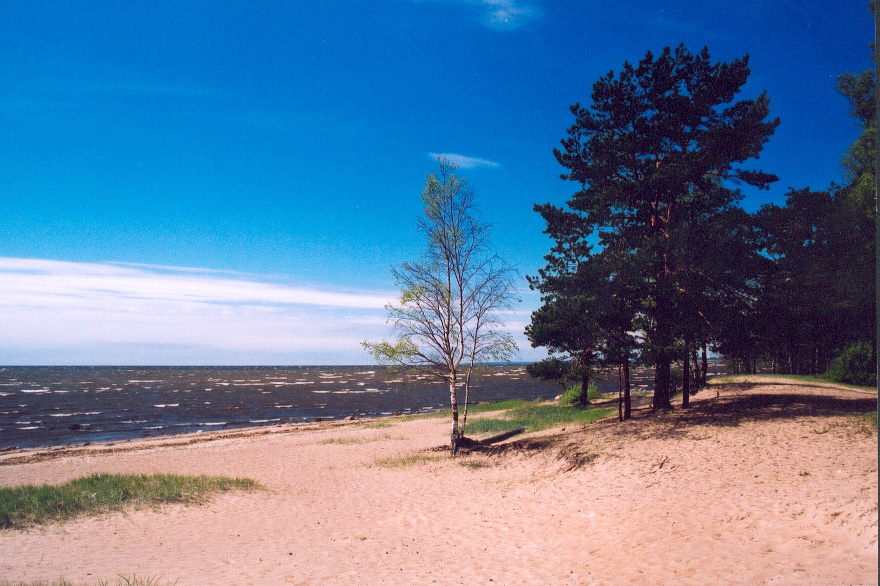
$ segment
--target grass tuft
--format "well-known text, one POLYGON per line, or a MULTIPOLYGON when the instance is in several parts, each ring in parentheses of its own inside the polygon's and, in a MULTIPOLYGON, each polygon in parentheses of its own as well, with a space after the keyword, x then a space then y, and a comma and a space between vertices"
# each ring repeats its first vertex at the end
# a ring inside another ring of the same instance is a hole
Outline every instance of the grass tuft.
POLYGON ((867 413, 859 416, 859 430, 869 435, 876 435, 878 431, 878 412, 867 413))
POLYGON ((240 489, 259 489, 259 484, 252 479, 199 476, 185 476, 165 474, 139 475, 95 474, 58 485, 28 485, 11 488, 0 488, 0 529, 20 529, 31 525, 55 521, 61 521, 84 515, 120 510, 127 506, 157 505, 167 503, 197 504, 205 501, 209 493, 240 489))
MULTIPOLYGON (((97 582, 95 586, 160 586, 176 584, 176 581, 171 583, 162 581, 160 576, 142 578, 135 575, 129 576, 124 576, 120 575, 116 580, 112 582, 104 580, 97 582)), ((0 581, 0 586, 78 586, 74 583, 62 578, 57 582, 41 581, 22 582, 24 581, 12 582, 5 580, 0 581)))
POLYGON ((318 445, 350 445, 367 443, 390 439, 394 439, 390 434, 384 434, 383 435, 374 437, 333 437, 322 440, 318 442, 318 445))
POLYGON ((367 429, 379 429, 392 427, 394 424, 390 422, 382 421, 370 421, 372 422, 363 423, 360 427, 367 429))
POLYGON ((416 453, 402 456, 394 456, 380 459, 375 461, 375 465, 390 468, 401 468, 419 464, 423 464, 431 462, 435 462, 449 458, 448 453, 416 453))

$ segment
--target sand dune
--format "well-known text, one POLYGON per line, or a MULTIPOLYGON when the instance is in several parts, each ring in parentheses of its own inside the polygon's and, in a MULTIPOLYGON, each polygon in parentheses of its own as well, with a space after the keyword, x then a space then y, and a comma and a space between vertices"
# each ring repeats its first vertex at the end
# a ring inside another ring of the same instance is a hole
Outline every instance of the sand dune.
POLYGON ((11 456, 0 461, 0 485, 62 481, 94 472, 166 472, 249 476, 265 484, 266 491, 223 494, 204 506, 168 506, 107 515, 18 531, 0 531, 0 577, 12 580, 65 579, 87 583, 123 575, 160 576, 179 585, 226 584, 817 584, 877 583, 877 434, 865 431, 856 413, 876 404, 876 395, 828 385, 754 383, 712 387, 695 396, 693 409, 654 415, 640 409, 635 420, 621 424, 614 420, 511 440, 494 449, 451 460, 430 449, 444 443, 448 422, 437 419, 397 420, 390 427, 330 426, 288 433, 244 433, 193 443, 175 440, 85 450, 50 458, 11 456), (378 465, 379 460, 420 454, 417 464, 378 465))

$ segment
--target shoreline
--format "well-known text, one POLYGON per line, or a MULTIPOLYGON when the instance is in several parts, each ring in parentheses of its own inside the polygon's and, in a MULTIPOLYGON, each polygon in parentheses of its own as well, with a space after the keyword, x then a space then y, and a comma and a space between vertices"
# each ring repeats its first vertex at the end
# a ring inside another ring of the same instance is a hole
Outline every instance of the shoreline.
POLYGON ((106 442, 92 442, 84 444, 70 444, 59 446, 44 446, 21 448, 6 448, 0 452, 0 467, 79 456, 92 456, 149 450, 159 448, 186 446, 221 440, 257 437, 265 435, 280 435, 368 424, 388 420, 398 420, 413 415, 391 415, 389 416, 343 420, 277 424, 264 426, 256 425, 225 430, 185 432, 147 437, 138 437, 106 442))
POLYGON ((366 421, 308 424, 280 431, 236 432, 188 442, 140 442, 133 450, 80 452, 0 466, 1 485, 57 483, 96 472, 202 474, 254 478, 266 488, 253 493, 224 493, 202 506, 167 505, 0 532, 0 581, 66 580, 89 585, 121 575, 154 576, 181 586, 237 583, 348 584, 352 583, 533 584, 877 583, 877 434, 863 427, 868 391, 777 380, 772 384, 741 382, 710 386, 693 397, 692 408, 653 413, 640 409, 635 419, 620 423, 613 416, 588 425, 557 428, 506 440, 488 452, 475 452, 452 459, 435 449, 447 443, 447 418, 382 418, 391 425, 368 427, 366 421))

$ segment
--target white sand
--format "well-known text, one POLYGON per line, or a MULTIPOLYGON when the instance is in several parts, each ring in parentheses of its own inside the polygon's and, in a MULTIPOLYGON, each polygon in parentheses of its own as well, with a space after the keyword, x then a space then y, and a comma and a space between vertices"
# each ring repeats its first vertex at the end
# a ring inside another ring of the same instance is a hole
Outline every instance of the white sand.
POLYGON ((0 531, 0 580, 68 580, 90 584, 121 575, 156 576, 180 585, 231 584, 798 584, 877 583, 877 434, 862 431, 855 415, 831 414, 827 405, 812 405, 809 395, 835 398, 834 409, 872 395, 839 387, 796 384, 729 385, 700 392, 692 410, 640 417, 622 424, 615 420, 512 440, 512 447, 495 454, 473 454, 452 460, 424 450, 444 444, 449 422, 438 419, 398 421, 390 427, 338 426, 284 433, 242 433, 230 438, 186 444, 179 439, 125 444, 127 451, 100 454, 101 446, 67 453, 63 457, 22 463, 16 454, 0 457, 0 486, 61 481, 96 472, 213 474, 256 478, 267 487, 264 491, 227 493, 202 506, 173 505, 105 515, 18 531, 0 531), (396 468, 376 465, 378 459, 421 453, 430 460, 396 468), (743 404, 761 395, 807 395, 784 406, 743 404))

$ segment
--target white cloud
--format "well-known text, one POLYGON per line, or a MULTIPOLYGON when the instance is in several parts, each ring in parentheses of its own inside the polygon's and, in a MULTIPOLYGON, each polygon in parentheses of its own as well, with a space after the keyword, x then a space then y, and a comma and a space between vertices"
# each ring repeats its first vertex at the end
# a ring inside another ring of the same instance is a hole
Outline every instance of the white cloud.
POLYGON ((500 164, 493 161, 451 153, 429 153, 429 157, 436 160, 445 159, 462 169, 470 169, 480 167, 498 168, 500 164))
POLYGON ((310 305, 370 309, 382 309, 394 296, 375 293, 331 291, 244 279, 236 274, 230 278, 215 276, 224 273, 199 269, 145 265, 81 263, 27 259, 0 258, 0 278, 4 301, 19 292, 21 302, 36 303, 55 303, 61 300, 107 297, 115 299, 176 301, 192 303, 310 305))
POLYGON ((485 26, 497 30, 512 30, 522 27, 539 18, 543 15, 543 11, 539 8, 526 2, 518 0, 480 0, 478 3, 483 9, 482 21, 485 26))
MULTIPOLYGON (((397 291, 341 291, 331 287, 313 288, 275 282, 268 277, 194 268, 114 263, 83 263, 0 257, 0 364, 161 364, 233 364, 367 364, 373 360, 360 346, 362 340, 386 339, 393 335, 384 306, 397 299, 397 291)), ((508 311, 501 316, 520 348, 518 359, 535 360, 545 355, 544 349, 532 350, 522 332, 529 319, 531 302, 508 311)))
POLYGON ((333 290, 274 283, 239 274, 181 268, 0 258, 0 364, 83 363, 95 364, 216 363, 284 363, 289 364, 322 362, 364 363, 370 360, 360 347, 362 339, 387 337, 390 332, 385 322, 385 304, 393 300, 396 293, 333 290))
POLYGON ((410 0, 417 2, 442 2, 469 6, 478 12, 480 21, 486 27, 499 31, 509 31, 523 27, 543 16, 543 10, 532 1, 526 0, 410 0))

